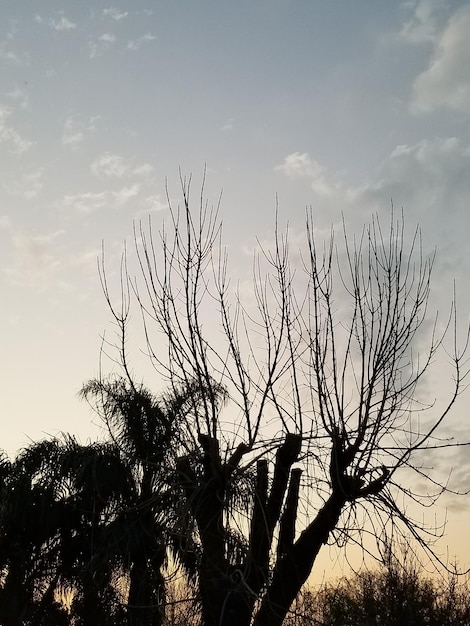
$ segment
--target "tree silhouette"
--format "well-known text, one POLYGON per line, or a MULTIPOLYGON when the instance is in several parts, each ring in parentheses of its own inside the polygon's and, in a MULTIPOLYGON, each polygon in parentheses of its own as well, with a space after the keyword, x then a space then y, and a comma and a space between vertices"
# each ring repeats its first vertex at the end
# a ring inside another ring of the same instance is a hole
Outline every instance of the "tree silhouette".
POLYGON ((174 387, 202 389, 188 412, 185 433, 191 451, 181 449, 176 460, 177 485, 196 546, 198 580, 203 623, 209 626, 231 625, 280 626, 324 544, 362 543, 366 535, 379 539, 390 523, 428 550, 434 530, 412 518, 406 502, 429 505, 447 487, 421 467, 420 454, 454 444, 442 438, 441 427, 463 387, 466 343, 459 353, 455 335, 455 307, 446 323, 427 316, 433 257, 424 257, 418 228, 407 243, 403 219, 392 217, 387 231, 375 216, 359 237, 350 239, 343 226, 343 249, 336 248, 333 233, 326 243, 317 241, 311 214, 307 215, 304 249, 295 267, 290 260, 289 239, 276 228, 272 246, 261 248, 254 262, 253 292, 255 304, 243 304, 241 292, 231 288, 217 211, 208 207, 202 191, 198 210, 190 210, 190 181, 182 180, 182 207, 170 207, 170 221, 156 238, 150 224, 135 231, 139 279, 132 279, 124 256, 121 277, 121 298, 115 306, 102 262, 102 287, 118 329, 118 358, 128 379, 132 380, 127 351, 131 303, 136 301, 141 311, 149 357, 154 368, 174 387), (448 401, 437 407, 433 398, 423 403, 421 387, 450 329, 455 349, 444 357, 453 364, 448 401), (435 489, 419 494, 412 487, 412 474, 435 489), (219 315, 218 336, 203 317, 208 311, 219 315))
MULTIPOLYGON (((457 572, 441 577, 427 577, 407 550, 401 550, 399 546, 389 544, 384 555, 384 560, 380 567, 374 570, 364 570, 354 575, 326 585, 315 597, 306 594, 303 610, 315 615, 316 621, 324 626, 375 626, 379 624, 386 626, 399 626, 406 624, 417 626, 463 626, 468 623, 470 615, 470 607, 468 599, 468 579, 460 580, 457 572)), ((291 620, 289 626, 295 626, 295 620, 291 620)))
POLYGON ((82 445, 70 436, 38 442, 25 449, 12 464, 5 459, 2 467, 4 475, 0 519, 3 540, 0 551, 1 563, 7 572, 0 596, 0 612, 6 625, 22 623, 42 624, 45 615, 50 615, 53 607, 60 608, 54 596, 59 592, 68 592, 71 597, 69 617, 75 625, 127 623, 134 626, 163 623, 164 581, 162 570, 165 563, 171 516, 162 525, 162 516, 169 513, 168 496, 162 491, 163 477, 168 467, 165 458, 173 451, 170 441, 175 431, 174 413, 184 400, 166 397, 159 403, 146 390, 128 386, 121 378, 106 382, 90 381, 83 389, 83 395, 93 400, 108 425, 111 441, 82 445))
MULTIPOLYGON (((156 238, 151 223, 134 231, 139 279, 132 278, 125 255, 121 267, 120 297, 115 304, 101 260, 102 287, 117 328, 117 358, 122 376, 92 380, 83 387, 83 395, 93 403, 108 429, 109 442, 80 447, 72 440, 44 443, 28 461, 26 494, 42 488, 62 519, 48 520, 49 527, 24 530, 35 539, 25 546, 24 563, 43 563, 34 552, 39 546, 45 563, 56 563, 44 576, 51 590, 68 581, 75 593, 72 606, 77 624, 121 622, 124 614, 129 624, 161 624, 166 583, 162 572, 168 553, 185 568, 197 591, 204 626, 280 626, 311 572, 321 547, 329 543, 345 549, 350 541, 370 551, 369 538, 385 542, 390 528, 434 553, 430 541, 439 531, 412 517, 410 505, 431 505, 448 487, 424 467, 421 459, 456 444, 442 436, 442 427, 465 383, 465 347, 457 349, 455 306, 446 322, 428 315, 433 257, 424 257, 418 229, 407 239, 403 219, 392 218, 386 231, 375 216, 358 238, 349 238, 344 226, 341 247, 332 235, 325 243, 317 239, 311 214, 307 214, 304 249, 291 258, 289 239, 276 227, 272 245, 260 247, 254 263, 252 290, 246 302, 241 289, 232 289, 217 211, 208 207, 202 191, 197 212, 190 210, 190 182, 182 180, 182 208, 170 208, 170 222, 156 238), (128 356, 131 310, 135 303, 141 316, 150 363, 166 382, 169 391, 157 398, 136 381, 128 356), (441 350, 452 369, 448 400, 423 400, 423 387, 441 350), (427 483, 421 494, 411 485, 427 483), (450 333, 451 351, 442 343, 450 333)), ((23 575, 4 557, 7 583, 19 594, 23 575)), ((21 593, 35 594, 24 584, 21 593)), ((7 513, 2 524, 16 517, 7 513)))
POLYGON ((156 238, 151 226, 137 228, 135 235, 140 281, 131 277, 124 257, 121 276, 121 298, 117 307, 112 300, 103 262, 101 277, 104 292, 118 329, 118 356, 126 376, 132 380, 127 351, 131 302, 136 301, 141 312, 151 365, 174 387, 202 389, 187 414, 185 436, 191 450, 181 449, 175 462, 179 492, 196 546, 198 580, 203 623, 207 626, 279 626, 310 572, 323 544, 361 543, 367 534, 379 538, 390 523, 428 548, 433 531, 410 516, 406 502, 429 504, 446 488, 436 477, 430 478, 420 464, 420 454, 453 444, 441 439, 440 429, 464 384, 465 349, 459 353, 454 335, 454 352, 446 357, 454 366, 448 403, 437 408, 433 399, 424 404, 419 387, 436 357, 448 330, 455 330, 455 309, 442 328, 438 317, 430 322, 427 310, 433 259, 423 256, 419 229, 413 233, 407 246, 403 219, 392 217, 387 231, 375 217, 358 238, 349 239, 343 227, 343 250, 336 249, 333 236, 325 243, 317 242, 311 214, 307 215, 304 251, 295 268, 290 260, 288 239, 277 227, 271 248, 262 247, 254 262, 253 294, 256 306, 244 304, 240 293, 231 288, 217 211, 209 208, 201 192, 199 210, 190 211, 190 181, 182 180, 182 208, 170 208, 171 223, 156 238), (206 311, 219 312, 219 335, 209 332, 204 316, 206 311), (419 495, 412 487, 412 473, 436 488, 419 495))
POLYGON ((79 445, 72 437, 37 442, 22 451, 11 465, 11 471, 3 491, 0 521, 3 541, 0 554, 6 574, 0 597, 0 610, 4 616, 4 624, 43 624, 55 614, 55 623, 70 623, 67 614, 56 597, 62 593, 72 593, 71 612, 77 625, 94 623, 111 624, 119 612, 119 595, 116 585, 116 572, 119 565, 119 555, 111 536, 113 512, 117 496, 122 496, 126 488, 126 477, 116 448, 106 444, 79 445), (103 555, 103 545, 110 546, 103 555))
POLYGON ((60 524, 66 517, 62 502, 58 501, 54 486, 40 476, 30 461, 42 445, 35 445, 29 450, 24 450, 13 462, 3 456, 1 464, 0 509, 0 566, 2 573, 2 584, 0 588, 0 622, 6 626, 21 624, 42 624, 55 623, 59 625, 68 623, 66 613, 56 600, 55 593, 58 578, 55 568, 57 542, 60 524))
MULTIPOLYGON (((89 381, 83 388, 82 395, 92 401, 98 413, 105 422, 121 464, 127 469, 127 480, 130 487, 128 495, 124 497, 121 491, 121 479, 116 475, 111 478, 111 483, 121 498, 120 502, 114 501, 114 543, 119 551, 122 574, 128 589, 122 602, 126 609, 128 623, 133 626, 162 623, 165 601, 165 580, 163 570, 167 556, 167 548, 171 547, 175 536, 180 540, 173 548, 176 555, 181 544, 180 521, 178 511, 179 503, 176 492, 170 488, 173 459, 178 448, 181 417, 185 415, 189 396, 199 393, 198 389, 189 388, 162 395, 158 400, 144 388, 122 378, 89 381)), ((106 557, 106 546, 110 537, 104 536, 101 542, 106 557)), ((190 562, 185 553, 182 557, 182 563, 187 566, 190 562)))

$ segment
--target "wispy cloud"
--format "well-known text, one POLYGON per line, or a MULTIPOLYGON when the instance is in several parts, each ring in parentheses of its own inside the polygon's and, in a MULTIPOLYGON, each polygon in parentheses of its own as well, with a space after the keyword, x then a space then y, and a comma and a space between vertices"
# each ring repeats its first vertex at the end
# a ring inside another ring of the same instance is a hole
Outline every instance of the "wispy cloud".
POLYGON ((150 164, 146 163, 136 165, 131 161, 126 159, 120 155, 105 152, 94 160, 91 165, 91 171, 96 176, 106 178, 121 178, 129 175, 146 176, 152 172, 153 168, 150 164))
POLYGON ((64 145, 76 150, 85 139, 86 134, 96 130, 96 123, 100 117, 98 116, 91 117, 88 121, 81 121, 76 115, 70 115, 65 119, 62 131, 61 142, 64 145))
POLYGON ((87 214, 95 212, 105 207, 108 203, 108 194, 105 192, 83 192, 85 193, 74 194, 64 196, 63 205, 65 209, 74 211, 80 213, 87 214))
POLYGON ((43 168, 39 168, 39 169, 26 173, 21 174, 20 176, 14 179, 7 179, 4 185, 5 189, 11 196, 20 197, 26 200, 30 200, 37 197, 42 190, 44 185, 42 180, 43 172, 43 168))
POLYGON ((135 51, 139 50, 142 46, 157 39, 151 33, 147 33, 135 40, 129 40, 126 47, 130 50, 135 51))
POLYGON ((0 42, 0 60, 4 61, 11 64, 21 66, 26 66, 30 64, 31 58, 29 52, 20 52, 16 51, 11 48, 10 42, 0 42))
POLYGON ((344 211, 367 216, 375 212, 387 211, 392 200, 396 206, 403 206, 412 220, 424 221, 446 248, 446 258, 449 263, 467 248, 467 234, 470 228, 470 215, 468 208, 470 201, 470 144, 453 137, 425 139, 413 144, 397 145, 384 160, 370 178, 362 184, 350 185, 339 174, 316 162, 306 153, 297 152, 287 156, 282 164, 274 168, 293 180, 303 178, 309 182, 317 197, 316 207, 331 207, 330 199, 334 198, 334 206, 344 211), (457 233, 455 228, 456 222, 461 225, 457 233), (449 219, 442 219, 444 210, 449 219))
POLYGON ((152 173, 154 169, 153 166, 148 163, 144 163, 134 167, 131 172, 137 176, 146 176, 152 173))
POLYGON ((76 24, 63 15, 58 18, 51 18, 49 21, 49 26, 57 31, 68 31, 76 29, 76 24))
POLYGON ((88 192, 70 195, 65 195, 62 205, 64 209, 78 213, 85 214, 90 214, 105 209, 119 209, 128 203, 131 199, 136 197, 140 191, 140 184, 132 184, 134 185, 124 186, 117 190, 97 192, 88 192))
POLYGON ((29 95, 26 89, 17 86, 11 91, 7 93, 7 96, 16 103, 21 109, 25 110, 29 108, 29 95))
POLYGON ((321 167, 316 161, 312 160, 309 154, 307 153, 294 152, 286 156, 282 164, 275 166, 275 171, 280 171, 288 177, 292 179, 305 177, 310 178, 321 167))
POLYGON ((119 9, 112 7, 108 8, 103 9, 103 14, 105 17, 109 17, 115 21, 119 21, 127 17, 128 15, 128 11, 120 11, 119 9))
POLYGON ((121 188, 120 190, 112 192, 112 194, 116 208, 118 208, 126 204, 128 201, 137 196, 140 190, 140 185, 134 183, 133 185, 121 188))
POLYGON ((105 152, 92 162, 91 167, 91 172, 96 176, 112 178, 120 178, 126 175, 130 169, 129 165, 122 156, 105 152))
POLYGON ((82 129, 76 123, 76 122, 72 116, 69 116, 64 123, 61 140, 62 144, 75 148, 84 141, 84 133, 82 129))
POLYGON ((154 195, 148 196, 144 199, 143 204, 143 209, 137 212, 136 216, 138 216, 152 212, 159 212, 163 211, 168 210, 168 201, 162 197, 159 193, 154 195))
POLYGON ((280 171, 290 179, 308 178, 311 182, 311 185, 313 190, 320 195, 329 196, 337 192, 341 186, 341 182, 338 177, 314 159, 307 153, 294 152, 286 156, 283 163, 275 167, 275 171, 280 171))
POLYGON ((470 75, 468 69, 470 65, 470 6, 466 6, 454 14, 438 39, 431 59, 428 68, 417 77, 413 85, 411 104, 411 110, 416 113, 421 112, 427 112, 442 107, 470 114, 470 75))
POLYGON ((226 122, 221 128, 222 131, 231 131, 234 129, 234 125, 235 119, 233 118, 229 118, 226 122))
POLYGON ((98 39, 100 42, 112 44, 113 43, 116 41, 116 37, 114 34, 110 33, 103 33, 98 39))
POLYGON ((9 121, 12 114, 11 109, 0 105, 0 143, 4 143, 10 148, 10 152, 16 155, 21 156, 31 148, 34 143, 22 137, 14 128, 9 121))
MULTIPOLYGON (((467 174, 470 169, 470 146, 454 137, 447 137, 420 141, 412 145, 405 144, 397 146, 379 168, 374 179, 362 187, 356 188, 356 197, 366 205, 375 207, 385 202, 387 198, 392 198, 401 206, 409 207, 407 212, 413 212, 419 220, 423 217, 439 229, 439 239, 444 240, 446 232, 455 231, 456 218, 462 225, 461 232, 466 234, 470 225, 470 215, 468 211, 470 200, 470 181, 467 174), (442 220, 444 210, 450 219, 442 220)), ((455 243, 462 233, 453 232, 452 237, 455 243)))
POLYGON ((442 25, 442 18, 443 14, 447 8, 447 3, 443 0, 421 0, 414 3, 414 9, 412 17, 408 20, 404 24, 400 34, 402 38, 411 43, 417 44, 433 42, 436 42, 440 30, 442 25))
POLYGON ((95 40, 89 42, 89 57, 94 58, 101 55, 110 50, 117 40, 116 36, 112 33, 104 33, 95 40))

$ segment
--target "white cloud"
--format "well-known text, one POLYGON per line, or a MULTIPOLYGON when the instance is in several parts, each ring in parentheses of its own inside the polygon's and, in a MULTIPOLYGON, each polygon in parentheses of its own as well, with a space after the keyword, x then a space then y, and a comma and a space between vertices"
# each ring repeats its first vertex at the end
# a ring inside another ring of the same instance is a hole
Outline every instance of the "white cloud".
POLYGON ((17 52, 13 50, 8 48, 6 43, 2 42, 0 45, 0 60, 17 65, 25 66, 30 64, 30 57, 29 53, 25 52, 17 52))
POLYGON ((119 190, 111 193, 115 201, 115 206, 120 207, 127 203, 128 201, 138 195, 140 188, 139 184, 135 184, 130 186, 124 187, 119 190))
POLYGON ((130 168, 122 156, 105 152, 92 162, 91 166, 91 170, 94 175, 102 177, 110 177, 121 178, 129 172, 130 168))
MULTIPOLYGON (((470 145, 461 142, 455 138, 440 138, 432 140, 423 140, 413 145, 398 146, 383 163, 377 172, 375 178, 361 187, 349 191, 348 205, 352 211, 386 212, 391 199, 396 207, 403 207, 408 224, 418 223, 423 227, 424 240, 428 250, 439 241, 436 275, 443 276, 443 284, 450 286, 455 277, 459 293, 465 287, 469 278, 461 276, 461 268, 467 266, 468 248, 468 233, 470 229, 470 179, 468 175, 470 168, 470 145)), ((470 305, 465 291, 459 298, 464 309, 470 305)))
POLYGON ((29 95, 25 89, 18 87, 7 93, 7 96, 16 102, 20 108, 24 110, 29 108, 29 95))
POLYGON ((132 170, 133 174, 134 174, 138 176, 145 176, 153 172, 154 169, 153 166, 148 163, 144 163, 142 164, 137 166, 132 170))
POLYGON ((10 152, 16 155, 21 156, 31 148, 34 143, 22 137, 9 122, 12 113, 11 109, 7 107, 2 107, 0 104, 0 143, 4 143, 10 147, 10 152))
POLYGON ((295 152, 286 156, 283 163, 275 167, 275 170, 280 171, 285 174, 288 178, 294 179, 305 178, 310 179, 312 188, 319 195, 329 196, 337 192, 341 186, 341 182, 336 174, 330 172, 316 160, 312 159, 308 153, 295 152))
POLYGON ((222 131, 232 131, 234 128, 234 118, 229 118, 227 121, 221 128, 222 131))
POLYGON ((91 192, 79 193, 81 194, 66 195, 64 199, 63 204, 66 209, 70 209, 79 213, 84 213, 86 214, 94 212, 106 206, 107 204, 107 192, 101 192, 95 193, 91 192))
POLYGON ((412 112, 428 112, 440 107, 444 107, 458 111, 470 113, 470 44, 470 5, 453 15, 437 41, 433 55, 427 69, 416 78, 412 91, 411 108, 412 112))
POLYGON ((113 33, 103 33, 97 40, 89 42, 89 57, 92 58, 99 56, 109 50, 115 43, 117 39, 113 33))
POLYGON ((421 0, 413 4, 414 8, 413 16, 404 25, 400 34, 404 39, 411 43, 419 44, 420 43, 435 42, 441 27, 441 13, 447 6, 445 0, 421 0))
POLYGON ((139 194, 140 187, 137 183, 129 186, 125 186, 117 190, 112 191, 92 192, 88 192, 70 195, 65 195, 62 205, 65 209, 84 214, 90 214, 105 208, 112 209, 118 209, 125 205, 130 200, 139 194))
POLYGON ((68 31, 76 29, 76 24, 71 21, 63 15, 57 19, 50 18, 49 23, 50 27, 58 31, 68 31))
POLYGON ((138 213, 141 214, 152 212, 158 212, 163 211, 168 209, 168 202, 166 199, 162 199, 162 197, 160 194, 149 196, 144 199, 144 209, 138 213))
MULTIPOLYGON (((361 215, 361 222, 374 212, 388 212, 391 199, 396 207, 403 207, 410 220, 426 223, 435 241, 441 240, 450 259, 468 249, 467 234, 470 230, 470 176, 470 145, 454 137, 425 139, 411 145, 405 144, 397 146, 382 163, 371 178, 361 185, 351 186, 337 174, 312 160, 307 153, 292 153, 277 170, 292 178, 303 177, 308 180, 317 196, 314 205, 320 212, 324 209, 344 210, 345 214, 361 215), (319 177, 328 193, 318 183, 319 177)), ((328 212, 328 219, 334 220, 333 214, 328 212)))
POLYGON ((113 43, 116 41, 116 37, 114 34, 110 33, 104 33, 97 39, 101 42, 109 43, 113 43))
MULTIPOLYGON (((321 231, 332 225, 341 233, 340 223, 343 215, 349 235, 358 234, 374 214, 378 214, 385 228, 390 217, 390 207, 393 202, 397 216, 403 208, 406 225, 405 238, 410 239, 417 223, 421 229, 424 256, 431 254, 437 244, 437 256, 433 271, 431 313, 439 309, 441 324, 446 323, 453 292, 454 280, 457 292, 461 337, 465 337, 470 301, 467 272, 469 251, 468 236, 470 229, 470 144, 451 136, 397 146, 382 163, 373 175, 361 185, 348 185, 344 179, 337 184, 335 195, 329 196, 319 193, 310 201, 315 221, 315 229, 321 231)), ((309 161, 305 157, 303 171, 309 171, 307 166, 309 161)), ((324 169, 324 176, 327 180, 332 175, 324 169)))
POLYGON ((101 155, 94 160, 91 165, 91 171, 96 176, 104 178, 124 178, 122 177, 133 175, 141 177, 146 176, 152 172, 153 168, 150 164, 146 163, 135 165, 130 161, 119 155, 106 152, 101 155))
POLYGON ((120 21, 128 16, 128 12, 126 11, 120 11, 114 7, 110 7, 103 10, 103 15, 112 19, 116 21, 120 21))
POLYGON ((308 153, 295 152, 290 154, 284 159, 284 163, 275 167, 275 170, 284 172, 283 173, 291 179, 306 177, 311 177, 315 170, 321 167, 316 161, 313 161, 308 153))
POLYGON ((91 117, 87 122, 81 121, 74 115, 70 115, 65 119, 62 131, 61 142, 64 145, 73 148, 77 148, 84 140, 87 132, 96 130, 96 122, 99 118, 99 116, 91 117))
POLYGON ((127 47, 129 50, 136 51, 143 45, 154 40, 156 40, 156 37, 149 33, 146 33, 146 34, 142 36, 136 40, 132 40, 128 41, 127 47))
POLYGON ((438 215, 443 211, 450 213, 454 211, 462 211, 462 215, 469 212, 463 210, 470 199, 470 180, 467 175, 470 167, 470 146, 463 144, 455 137, 423 140, 413 145, 398 145, 381 165, 374 180, 358 190, 363 198, 393 198, 402 205, 408 205, 418 212, 430 214, 434 212, 438 215))
POLYGON ((84 133, 82 129, 78 127, 73 117, 69 116, 64 123, 61 140, 62 144, 75 148, 83 141, 84 137, 84 133))

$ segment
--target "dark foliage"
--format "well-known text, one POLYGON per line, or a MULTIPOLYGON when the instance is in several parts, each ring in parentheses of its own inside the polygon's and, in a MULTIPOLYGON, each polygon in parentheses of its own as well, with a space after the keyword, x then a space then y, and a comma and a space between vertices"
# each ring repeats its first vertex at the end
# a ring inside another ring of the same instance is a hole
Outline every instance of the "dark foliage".
POLYGON ((370 571, 364 571, 353 576, 328 585, 315 596, 308 596, 303 608, 307 616, 310 608, 310 619, 289 620, 286 626, 314 624, 326 626, 467 626, 470 622, 470 590, 467 578, 454 574, 430 577, 411 562, 407 562, 406 554, 401 560, 390 553, 381 569, 370 571))

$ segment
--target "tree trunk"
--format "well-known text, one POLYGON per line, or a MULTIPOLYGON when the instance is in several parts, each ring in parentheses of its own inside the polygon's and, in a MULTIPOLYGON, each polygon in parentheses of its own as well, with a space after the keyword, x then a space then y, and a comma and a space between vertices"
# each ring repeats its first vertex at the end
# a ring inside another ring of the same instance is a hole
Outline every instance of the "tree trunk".
POLYGON ((262 601, 260 609, 254 619, 253 626, 281 626, 289 609, 311 572, 315 560, 322 545, 326 543, 330 534, 337 524, 346 501, 343 494, 333 493, 318 513, 315 519, 302 533, 299 538, 294 544, 283 556, 277 564, 274 571, 272 580, 262 601))
POLYGON ((158 597, 163 592, 164 584, 163 578, 159 570, 154 571, 151 565, 144 556, 133 564, 130 573, 130 585, 128 599, 128 622, 129 626, 160 626, 163 622, 163 598, 158 597))

